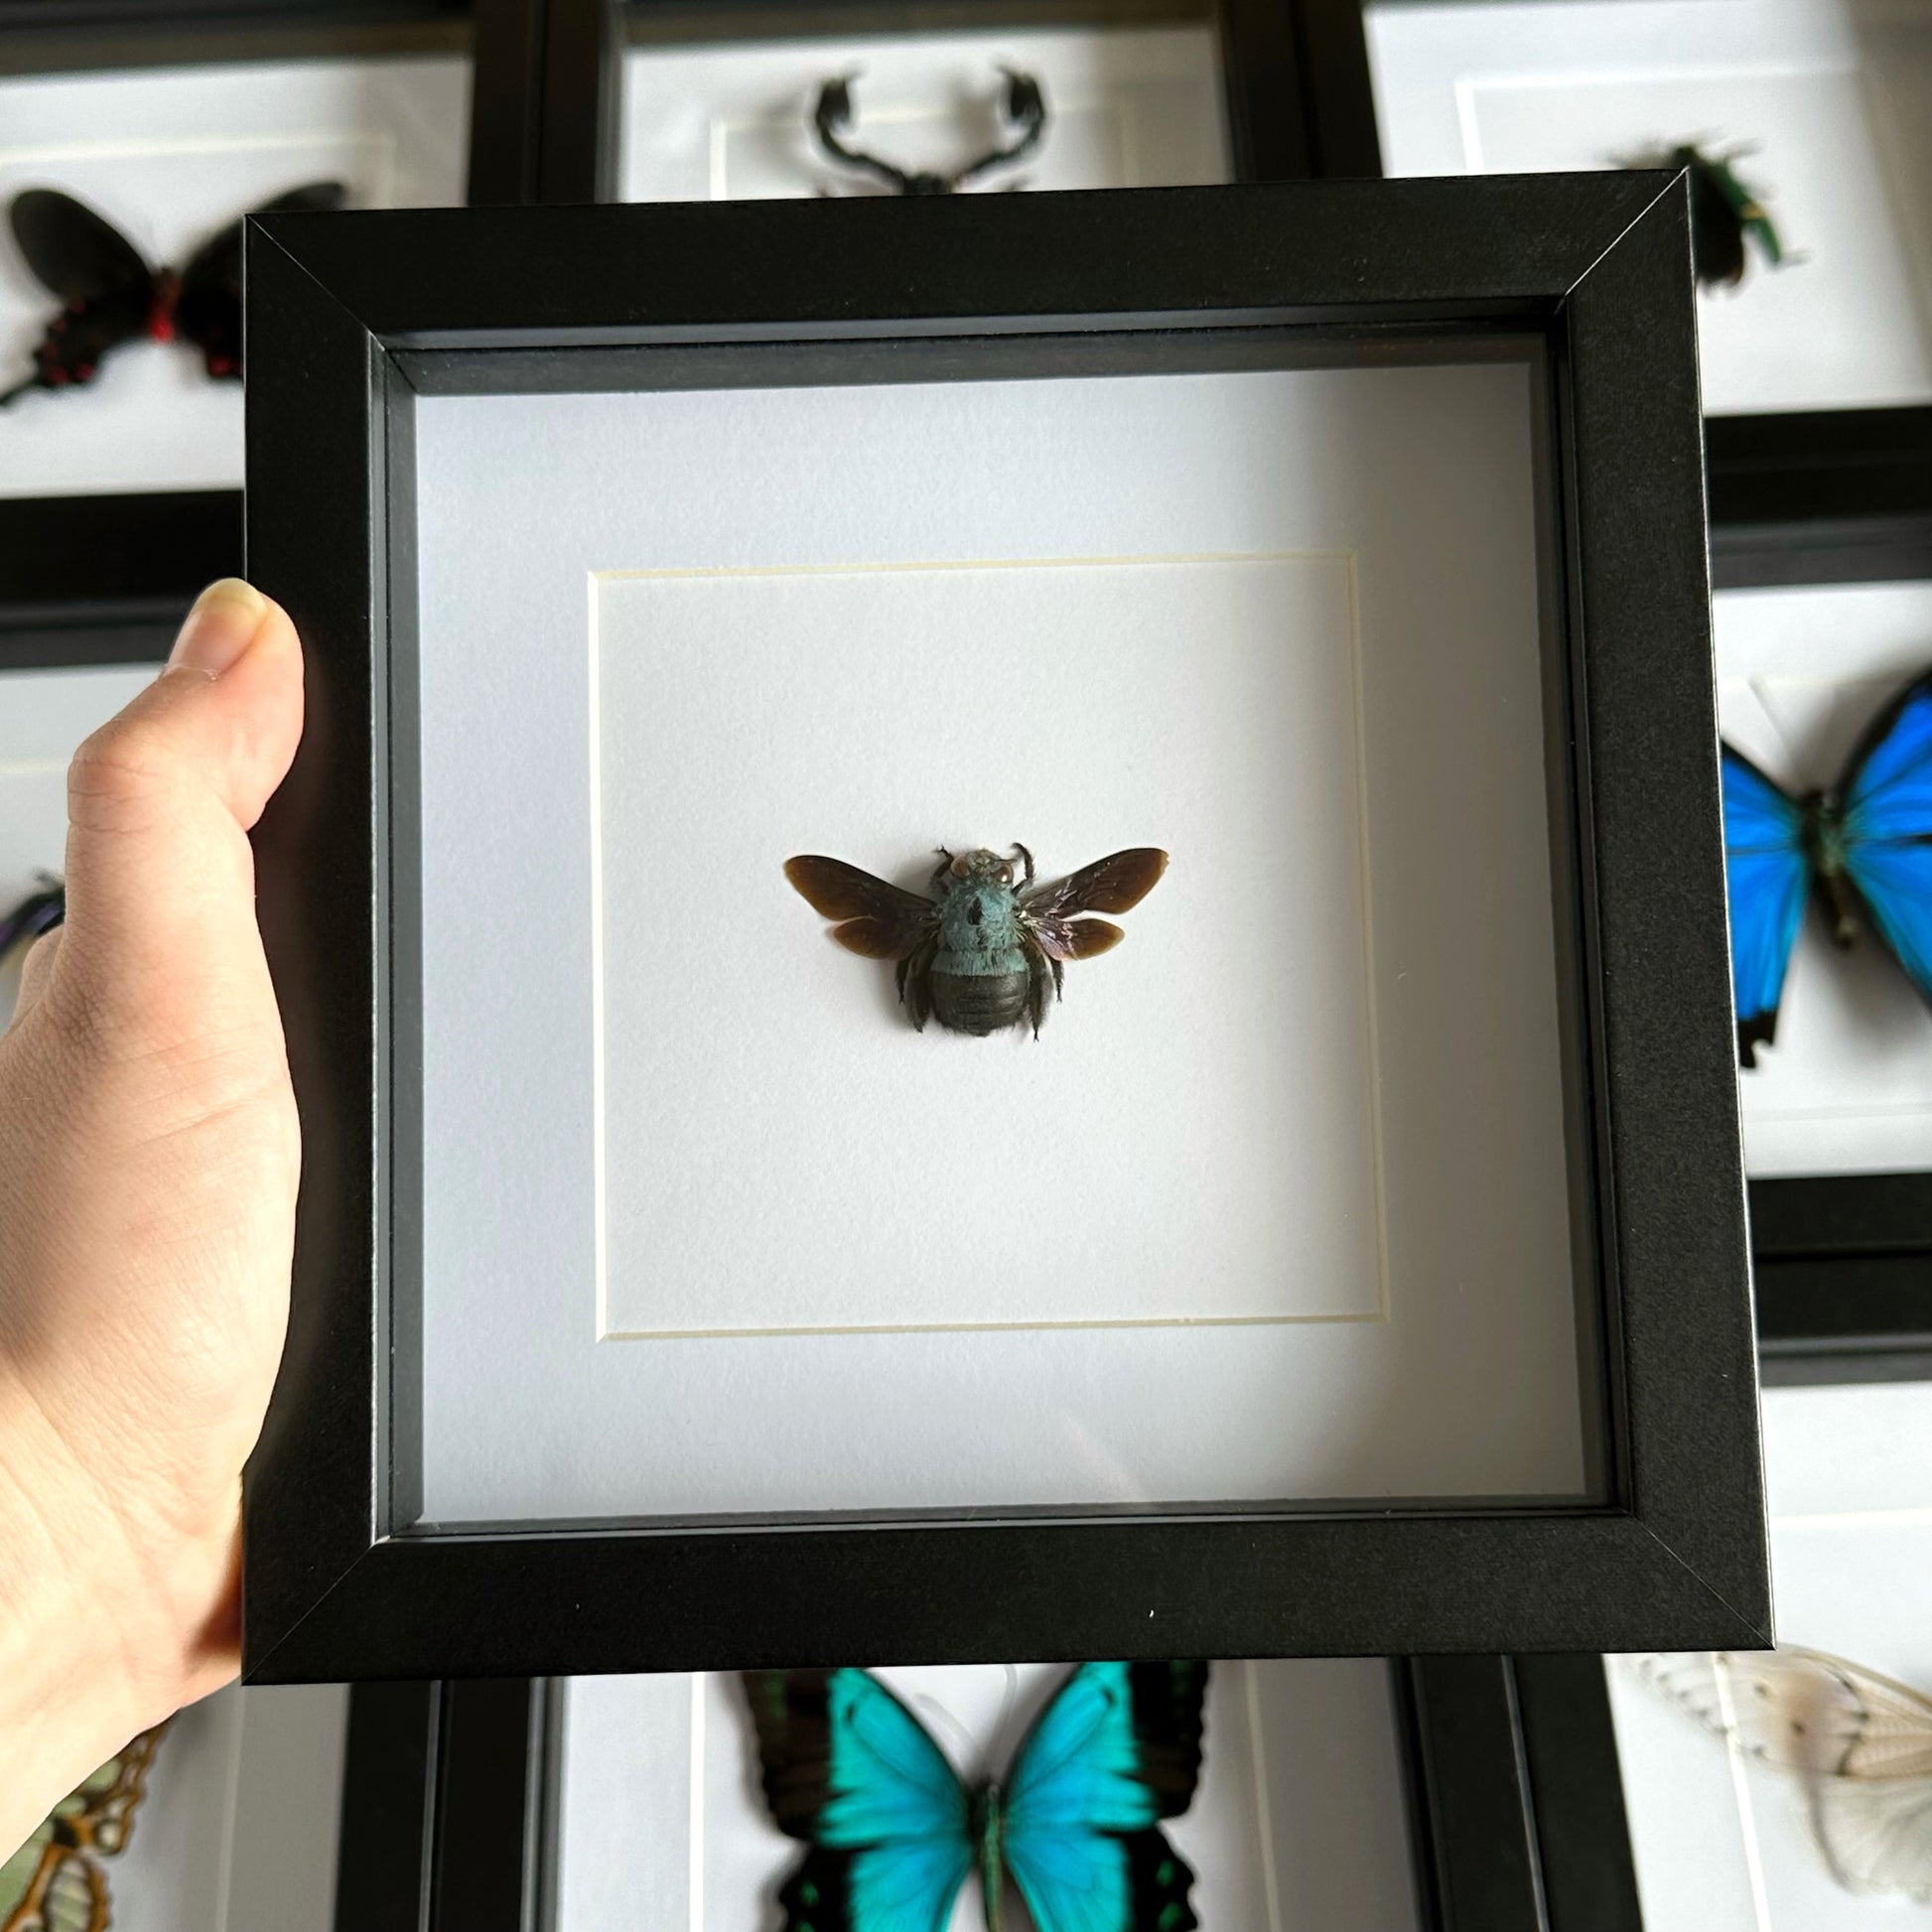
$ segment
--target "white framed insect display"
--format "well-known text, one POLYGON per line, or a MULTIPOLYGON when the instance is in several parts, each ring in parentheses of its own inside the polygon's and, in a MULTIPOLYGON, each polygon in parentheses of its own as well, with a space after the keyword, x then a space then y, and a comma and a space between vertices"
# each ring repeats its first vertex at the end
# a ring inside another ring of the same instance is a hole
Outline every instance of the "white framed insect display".
POLYGON ((625 200, 689 200, 1166 186, 1226 180, 1230 162, 1217 34, 1206 22, 966 31, 698 44, 633 44, 624 56, 620 190, 625 200))
POLYGON ((1482 174, 1692 163, 1700 217, 1701 354, 1706 410, 1718 414, 1894 405, 1932 400, 1932 17, 1914 0, 1550 0, 1528 6, 1389 3, 1365 9, 1381 154, 1389 175, 1482 174))
POLYGON ((1932 1647, 1925 1615, 1932 1580, 1932 1383, 1767 1390, 1763 1401, 1779 1651, 1607 1660, 1630 1830, 1646 1932, 1689 1932, 1716 1925, 1765 1932, 1853 1932, 1907 1923, 1932 1894, 1932 1647))
POLYGON ((239 373, 239 219, 292 192, 359 207, 462 203, 468 154, 470 64, 458 54, 394 55, 0 75, 0 495, 232 487, 242 480, 242 406, 239 373))
POLYGON ((1076 1882, 1090 1912, 1117 1887, 1137 1901, 1092 1923, 1230 1926, 1273 1932, 1317 1922, 1337 1932, 1415 1932, 1418 1923, 1392 1676, 1381 1659, 1277 1663, 939 1667, 813 1673, 574 1679, 565 1686, 557 1768, 554 1925, 565 1932, 735 1932, 765 1924, 872 1923, 853 1897, 915 1887, 924 1907, 916 1922, 975 1932, 990 1924, 1079 1925, 1062 1886, 1076 1882), (1096 1775, 1109 1732, 1086 1718, 1087 1706, 1112 1689, 1110 1672, 1122 1680, 1199 1679, 1177 1738, 1137 1744, 1117 1786, 1096 1775), (808 1785, 829 1746, 860 1765, 845 1796, 903 1813, 904 1833, 869 1852, 838 1852, 839 1825, 785 1799, 808 1785), (989 1789, 1002 1799, 1000 1917, 986 1912, 982 1826, 989 1789), (872 1748, 884 1739, 903 1776, 872 1748), (1016 1898, 1042 1916, 1020 1918, 1016 1898))

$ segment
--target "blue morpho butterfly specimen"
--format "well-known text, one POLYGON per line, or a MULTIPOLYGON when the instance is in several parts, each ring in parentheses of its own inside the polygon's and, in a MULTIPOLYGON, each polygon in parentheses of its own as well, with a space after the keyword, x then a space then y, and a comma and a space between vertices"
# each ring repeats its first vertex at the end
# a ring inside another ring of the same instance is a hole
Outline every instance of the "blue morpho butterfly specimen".
MULTIPOLYGON (((89 382, 108 351, 143 337, 165 342, 180 337, 200 348, 209 377, 234 378, 241 374, 241 222, 229 223, 204 244, 180 270, 150 267, 131 241, 96 211, 59 191, 33 188, 15 197, 9 213, 19 251, 39 281, 66 306, 48 325, 34 351, 35 373, 0 394, 1 406, 35 388, 60 389, 89 382)), ((294 189, 252 211, 262 213, 338 207, 346 197, 342 183, 318 182, 294 189)))
POLYGON ((821 86, 811 120, 820 147, 834 162, 870 175, 898 196, 924 196, 954 193, 994 171, 1016 164, 1040 146, 1047 124, 1047 110, 1040 84, 1035 77, 1010 68, 1000 68, 1006 78, 1001 114, 1009 134, 1007 140, 951 174, 909 171, 851 146, 844 138, 853 125, 852 74, 831 79, 821 86))
POLYGON ((868 1671, 852 1669, 745 1673, 768 1805, 777 1827, 809 1848, 779 1891, 785 1932, 942 1932, 969 1873, 979 1872, 988 1932, 1002 1932, 1002 1886, 1010 1875, 1036 1932, 1188 1932, 1199 1924, 1188 1900, 1193 1875, 1158 1826, 1190 1806, 1199 1774, 1206 1663, 1095 1661, 1075 1668, 1032 1724, 1005 1778, 966 1786, 913 1713, 868 1671))
POLYGON ((918 1031, 930 1014, 948 1029, 980 1036, 1029 1022, 1036 1039, 1050 989, 1061 997, 1064 960, 1095 957, 1125 937, 1120 927, 1084 914, 1128 911, 1150 892, 1168 866, 1168 854, 1156 848, 1134 848, 1115 853, 1035 892, 1033 855, 1017 843, 1013 855, 1024 864, 1024 880, 1016 887, 1013 862, 983 848, 956 856, 942 847, 930 884, 936 898, 909 893, 842 861, 817 855, 793 856, 783 867, 790 883, 821 915, 841 921, 831 936, 861 956, 897 961, 898 994, 918 1031))
POLYGON ((1749 150, 1736 148, 1725 154, 1708 153, 1696 143, 1682 143, 1632 158, 1628 166, 1689 171, 1694 276, 1700 287, 1740 284, 1746 269, 1746 238, 1753 242, 1768 266, 1777 267, 1788 262, 1779 235, 1758 195, 1743 184, 1730 164, 1749 150))
POLYGON ((1723 807, 1732 974, 1740 1062, 1753 1067, 1756 1045, 1773 1041, 1780 997, 1807 897, 1815 896, 1838 945, 1849 948, 1863 927, 1874 932, 1925 1000, 1932 1004, 1932 671, 1910 683, 1880 712, 1855 749, 1837 785, 1794 798, 1728 744, 1722 751, 1723 807))
POLYGON ((24 947, 41 934, 61 924, 65 916, 65 891, 61 881, 43 873, 41 888, 9 910, 0 914, 0 963, 17 947, 24 947))

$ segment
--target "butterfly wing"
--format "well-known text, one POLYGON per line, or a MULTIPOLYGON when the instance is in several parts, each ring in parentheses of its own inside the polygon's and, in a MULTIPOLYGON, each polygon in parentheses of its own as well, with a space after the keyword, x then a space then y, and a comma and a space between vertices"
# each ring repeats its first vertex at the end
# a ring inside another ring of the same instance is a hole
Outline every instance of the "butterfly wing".
POLYGON ((1722 749, 1722 792, 1733 993, 1740 1064, 1754 1066, 1756 1045, 1774 1039, 1778 1006, 1791 952, 1802 917, 1811 869, 1801 843, 1802 810, 1752 762, 1726 745, 1722 749))
POLYGON ((967 1795, 948 1762, 910 1712, 879 1681, 860 1669, 747 1672, 744 1678, 759 1747, 764 1795, 777 1828, 808 1845, 806 1856, 779 1892, 786 1932, 942 1932, 974 1860, 967 1795))
MULTIPOLYGON (((238 376, 241 370, 242 223, 237 220, 216 231, 190 259, 181 272, 175 311, 175 328, 202 350, 208 373, 216 377, 238 376)), ((293 189, 251 211, 261 214, 337 208, 346 200, 346 190, 341 182, 322 181, 293 189)))
POLYGON ((109 1924, 109 1901, 103 1874, 91 1861, 71 1847, 43 1841, 33 1841, 0 1870, 0 1907, 7 1915, 0 1919, 0 1932, 105 1932, 109 1924), (22 1867, 22 1879, 16 1887, 13 1874, 22 1867))
POLYGON ((1193 1874, 1158 1828, 1159 1820, 1179 1815, 1190 1805, 1199 1773, 1206 1664, 1098 1662, 1078 1667, 1043 1710, 1017 1755, 1004 1803, 1004 1855, 1037 1932, 1187 1932, 1198 1924, 1187 1899, 1193 1874))
POLYGON ((1923 998, 1932 1003, 1932 672, 1911 683, 1879 716, 1853 755, 1842 790, 1847 869, 1875 928, 1923 998))
POLYGON ((132 243, 101 215, 72 198, 54 190, 32 189, 13 198, 9 218, 18 247, 37 279, 66 305, 49 324, 34 351, 35 375, 8 395, 29 387, 59 387, 87 381, 95 374, 100 358, 114 347, 144 334, 157 290, 154 274, 132 243))

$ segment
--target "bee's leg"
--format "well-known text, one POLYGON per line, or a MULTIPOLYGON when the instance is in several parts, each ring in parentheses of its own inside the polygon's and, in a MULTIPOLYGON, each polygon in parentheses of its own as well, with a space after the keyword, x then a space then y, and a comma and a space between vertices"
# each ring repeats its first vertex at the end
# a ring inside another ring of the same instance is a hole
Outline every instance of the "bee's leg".
POLYGON ((1024 876, 1020 890, 1027 891, 1033 887, 1035 879, 1035 863, 1029 848, 1015 841, 1014 852, 1024 862, 1024 876))
POLYGON ((955 857, 945 848, 936 848, 940 858, 940 864, 931 876, 930 885, 935 889, 946 876, 955 857))
POLYGON ((901 1002, 906 1006, 915 1031, 921 1031, 932 1009, 930 975, 935 948, 929 941, 923 943, 898 964, 897 975, 901 1002))
POLYGON ((1038 1038, 1040 1026, 1046 1016, 1048 984, 1057 987, 1059 974, 1058 963, 1049 959, 1044 949, 1029 936, 1024 942, 1029 971, 1027 1012, 1035 1039, 1038 1038))

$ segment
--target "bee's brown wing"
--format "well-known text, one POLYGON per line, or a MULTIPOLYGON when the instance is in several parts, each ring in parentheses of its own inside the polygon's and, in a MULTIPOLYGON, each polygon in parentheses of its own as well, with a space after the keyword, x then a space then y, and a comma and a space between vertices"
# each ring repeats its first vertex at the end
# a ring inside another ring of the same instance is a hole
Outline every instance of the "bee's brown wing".
POLYGON ((932 902, 841 861, 818 855, 799 855, 788 860, 783 870, 792 886, 823 916, 844 922, 834 927, 832 936, 846 948, 869 958, 901 959, 914 950, 934 910, 932 902))
POLYGON ((1032 932, 1049 959, 1059 961, 1092 957, 1110 950, 1125 937, 1124 929, 1106 920, 1094 917, 1068 918, 1038 915, 1028 906, 1022 909, 1022 921, 1032 932))
POLYGON ((1109 856, 1037 891, 1023 901, 1023 907, 1038 924, 1084 912, 1123 913, 1139 903, 1160 880, 1169 863, 1167 852, 1154 848, 1131 848, 1109 856))

